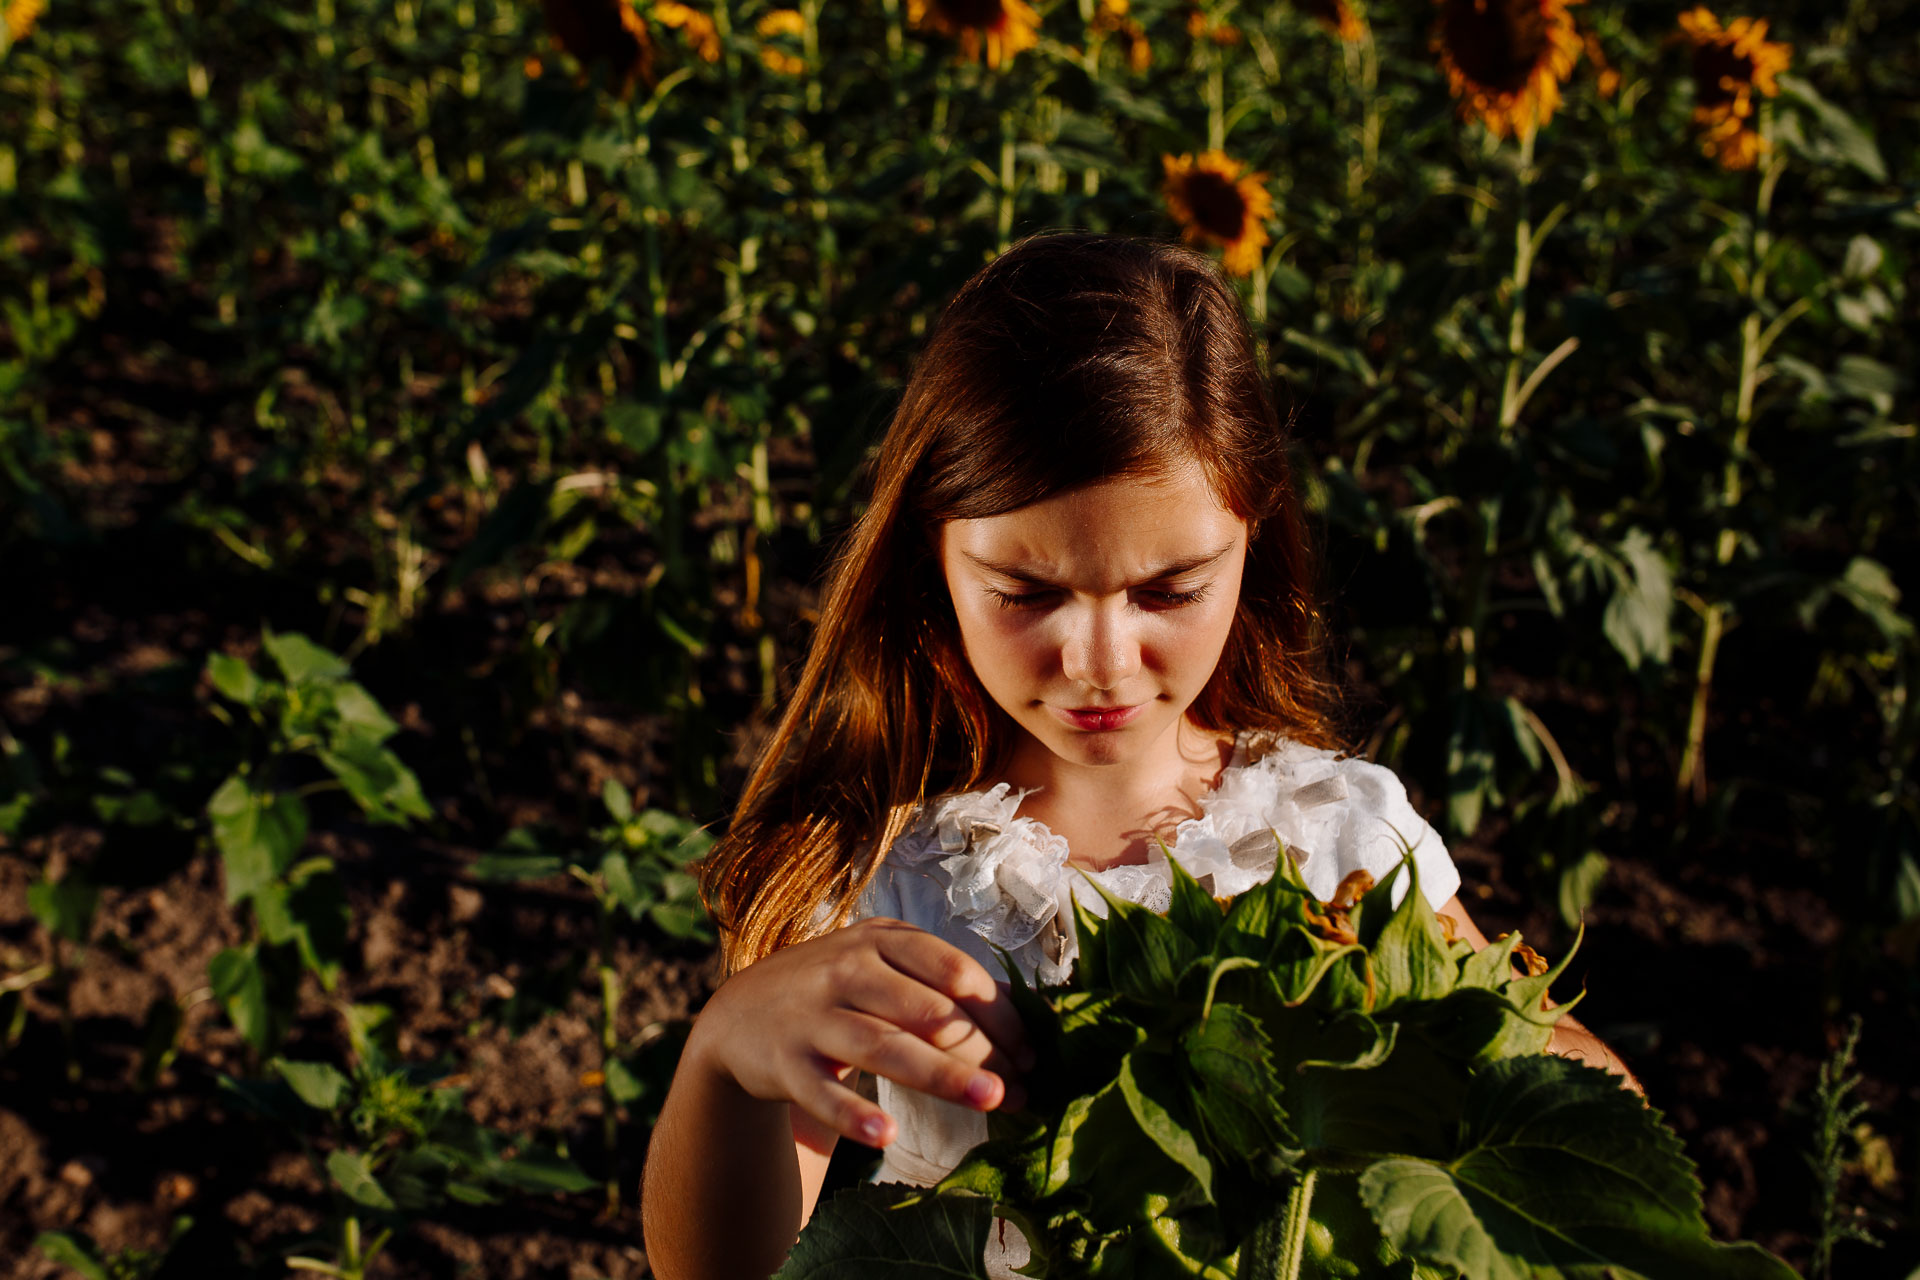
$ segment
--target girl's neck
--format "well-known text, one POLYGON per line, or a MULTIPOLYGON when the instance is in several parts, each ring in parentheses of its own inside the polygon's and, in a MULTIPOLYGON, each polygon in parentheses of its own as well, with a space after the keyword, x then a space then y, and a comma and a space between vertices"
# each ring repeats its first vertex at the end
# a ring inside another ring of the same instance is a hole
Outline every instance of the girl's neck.
POLYGON ((1019 811, 1068 841, 1071 864, 1092 870, 1147 862, 1156 836, 1168 844, 1179 821, 1202 816, 1199 798, 1213 787, 1233 755, 1233 736, 1199 728, 1182 716, 1173 733, 1147 745, 1138 757, 1103 765, 1085 765, 1063 760, 1036 740, 1028 737, 1016 750, 1003 780, 1032 792, 1023 799, 1019 811))

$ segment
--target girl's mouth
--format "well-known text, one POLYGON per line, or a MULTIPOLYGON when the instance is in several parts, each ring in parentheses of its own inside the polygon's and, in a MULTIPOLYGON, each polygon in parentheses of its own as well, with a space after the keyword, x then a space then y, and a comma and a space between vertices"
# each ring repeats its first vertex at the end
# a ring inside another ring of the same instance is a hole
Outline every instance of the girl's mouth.
POLYGON ((1095 709, 1075 709, 1053 708, 1071 727, 1085 731, 1109 731, 1118 729, 1130 721, 1140 710, 1144 703, 1126 707, 1095 709))

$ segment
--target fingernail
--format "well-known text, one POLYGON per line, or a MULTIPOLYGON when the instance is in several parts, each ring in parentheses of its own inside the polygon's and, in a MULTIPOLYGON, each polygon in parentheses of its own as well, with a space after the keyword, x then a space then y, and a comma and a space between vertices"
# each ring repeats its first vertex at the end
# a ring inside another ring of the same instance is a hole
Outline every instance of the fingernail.
POLYGON ((877 1116, 870 1116, 861 1122, 859 1126, 861 1134, 869 1145, 878 1145, 886 1130, 887 1124, 885 1117, 877 1116))
POLYGON ((982 1073, 975 1076, 969 1083, 966 1090, 967 1100, 977 1106, 984 1106, 994 1094, 996 1085, 994 1078, 990 1075, 982 1073))

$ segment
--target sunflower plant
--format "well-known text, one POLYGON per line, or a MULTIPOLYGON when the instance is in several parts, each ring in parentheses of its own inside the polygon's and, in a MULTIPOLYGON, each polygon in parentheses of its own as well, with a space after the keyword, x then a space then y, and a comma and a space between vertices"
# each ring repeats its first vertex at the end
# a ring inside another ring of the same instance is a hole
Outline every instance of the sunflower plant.
POLYGON ((990 1116, 990 1135, 937 1187, 859 1186, 820 1206, 779 1277, 986 1276, 982 1258, 995 1214, 1016 1223, 1033 1248, 1032 1275, 1054 1277, 1519 1277, 1581 1274, 1788 1278, 1790 1269, 1757 1246, 1712 1243, 1701 1215, 1699 1181, 1676 1136, 1612 1075, 1543 1053, 1555 1023, 1572 1004, 1548 1008, 1545 993, 1567 963, 1548 969, 1512 934, 1478 953, 1426 904, 1413 863, 1378 887, 1369 878, 1319 903, 1284 856, 1273 879, 1223 906, 1173 863, 1173 902, 1165 917, 1109 896, 1104 921, 1075 904, 1082 951, 1071 982, 1035 991, 1014 976, 1014 996, 1037 1054, 1027 1111, 990 1116))

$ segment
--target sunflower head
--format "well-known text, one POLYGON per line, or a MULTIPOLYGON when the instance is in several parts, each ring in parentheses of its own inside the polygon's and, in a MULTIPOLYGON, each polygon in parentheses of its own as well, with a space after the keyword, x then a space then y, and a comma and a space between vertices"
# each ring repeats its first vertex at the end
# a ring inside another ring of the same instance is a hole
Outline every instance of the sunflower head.
POLYGON ((1184 238, 1191 244, 1224 248, 1223 266, 1232 274, 1248 275, 1257 267, 1269 238, 1265 223, 1272 215, 1272 201, 1261 174, 1242 174, 1244 166, 1220 151, 1208 151, 1200 155, 1162 156, 1165 179, 1163 191, 1170 213, 1181 225, 1184 238))
POLYGON ((1714 13, 1702 6, 1680 16, 1681 36, 1691 44, 1696 101, 1692 119, 1702 128, 1702 151, 1729 169, 1751 169, 1767 147, 1754 126, 1754 93, 1769 97, 1779 92, 1776 76, 1790 64, 1791 45, 1766 40, 1767 21, 1740 17, 1723 28, 1714 13))
POLYGON ((1438 0, 1440 11, 1432 42, 1464 118, 1479 118, 1497 137, 1526 136, 1547 122, 1560 102, 1560 85, 1568 77, 1581 50, 1581 41, 1567 7, 1578 0, 1438 0))
POLYGON ((1365 28, 1356 12, 1347 0, 1294 0, 1294 7, 1313 18, 1334 35, 1345 42, 1357 42, 1365 36, 1365 28))
POLYGON ((1197 4, 1188 11, 1187 31, 1194 40, 1206 40, 1223 47, 1237 44, 1241 38, 1241 32, 1236 26, 1223 22, 1215 25, 1197 4))
POLYGON ((653 18, 664 26, 680 30, 687 43, 697 56, 707 63, 717 63, 722 55, 721 44, 717 28, 711 17, 676 0, 656 0, 653 9, 653 18))
POLYGON ((1008 64, 1015 53, 1038 45, 1039 14, 1023 0, 908 0, 908 19, 914 26, 958 39, 962 60, 978 60, 984 45, 987 64, 997 70, 1008 64))
POLYGON ((1099 0, 1090 28, 1090 47, 1112 34, 1124 43, 1129 68, 1136 74, 1146 71, 1152 62, 1152 49, 1143 26, 1129 15, 1129 0, 1099 0))
POLYGON ((622 96, 629 92, 636 77, 652 83, 652 43, 645 23, 627 0, 543 0, 543 13, 554 42, 584 66, 607 63, 622 96))
MULTIPOLYGON (((805 24, 803 15, 796 9, 776 9, 768 12, 759 19, 755 27, 756 35, 770 42, 783 37, 798 38, 804 36, 805 24)), ((779 75, 798 76, 805 72, 806 64, 802 58, 769 42, 760 49, 758 58, 771 71, 779 75)))
POLYGON ((10 44, 24 40, 33 30, 38 18, 45 11, 45 0, 0 0, 0 14, 4 14, 4 24, 7 30, 10 44))

